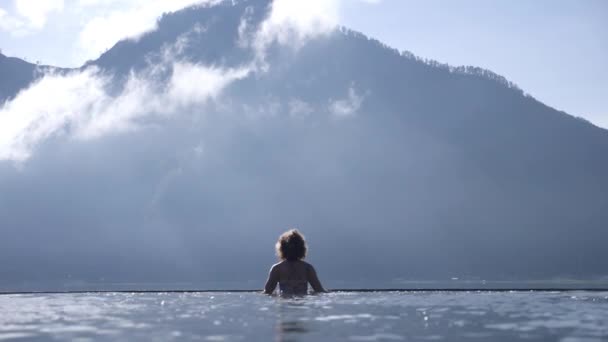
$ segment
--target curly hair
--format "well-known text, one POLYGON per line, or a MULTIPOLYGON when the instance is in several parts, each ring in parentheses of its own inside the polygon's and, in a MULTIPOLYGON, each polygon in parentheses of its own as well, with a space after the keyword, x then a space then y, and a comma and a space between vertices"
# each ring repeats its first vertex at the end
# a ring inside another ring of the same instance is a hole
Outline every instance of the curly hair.
POLYGON ((280 259, 285 260, 291 261, 298 260, 305 258, 307 250, 306 242, 303 235, 296 229, 291 229, 280 236, 275 246, 277 255, 280 259))

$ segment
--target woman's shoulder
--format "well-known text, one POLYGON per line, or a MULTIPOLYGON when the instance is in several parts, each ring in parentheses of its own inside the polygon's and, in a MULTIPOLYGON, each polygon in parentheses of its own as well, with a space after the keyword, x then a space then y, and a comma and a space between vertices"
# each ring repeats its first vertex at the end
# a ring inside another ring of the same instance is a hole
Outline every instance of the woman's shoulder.
POLYGON ((284 260, 279 262, 278 262, 273 265, 272 265, 271 269, 277 269, 281 267, 284 263, 285 262, 284 260))
POLYGON ((310 269, 314 270, 314 269, 313 265, 303 260, 301 260, 302 264, 308 269, 310 269))

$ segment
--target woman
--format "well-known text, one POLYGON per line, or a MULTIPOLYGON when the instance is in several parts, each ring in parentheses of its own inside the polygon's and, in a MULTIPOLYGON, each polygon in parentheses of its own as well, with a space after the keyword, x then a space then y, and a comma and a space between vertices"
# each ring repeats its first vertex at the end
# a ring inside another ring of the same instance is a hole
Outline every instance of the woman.
POLYGON ((279 283, 281 295, 302 295, 307 294, 309 282, 315 292, 326 292, 318 278, 314 267, 310 264, 302 260, 306 257, 307 247, 304 238, 295 228, 282 234, 279 238, 276 244, 276 252, 281 261, 272 266, 264 291, 265 294, 272 294, 279 283))

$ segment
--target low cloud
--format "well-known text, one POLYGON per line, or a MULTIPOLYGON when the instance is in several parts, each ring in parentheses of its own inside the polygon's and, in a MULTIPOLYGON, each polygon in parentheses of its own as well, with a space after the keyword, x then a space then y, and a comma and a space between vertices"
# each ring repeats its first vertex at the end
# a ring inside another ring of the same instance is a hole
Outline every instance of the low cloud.
MULTIPOLYGON (((65 74, 51 73, 37 81, 0 108, 0 160, 26 161, 37 146, 45 140, 55 136, 65 136, 72 139, 95 139, 106 135, 138 129, 147 122, 173 114, 191 105, 199 105, 217 99, 228 85, 254 72, 265 72, 267 65, 260 69, 258 61, 253 60, 250 65, 231 68, 221 68, 189 62, 180 59, 182 40, 166 50, 162 61, 140 72, 129 74, 119 95, 107 91, 115 86, 113 77, 93 67, 65 74), (166 70, 172 71, 168 78, 158 77, 166 70)), ((263 56, 267 47, 274 41, 288 46, 296 42, 303 44, 306 40, 328 32, 334 28, 337 21, 338 2, 316 0, 304 5, 294 1, 275 0, 270 14, 253 32, 249 46, 263 56)), ((162 6, 160 1, 146 2, 150 7, 141 14, 141 21, 133 23, 126 31, 135 34, 151 29, 150 25, 155 25, 157 12, 174 10, 201 1, 181 0, 162 6)), ((350 86, 347 98, 333 101, 328 105, 330 113, 339 117, 351 116, 360 108, 363 98, 350 86)), ((108 41, 120 38, 111 32, 104 38, 96 35, 96 25, 100 28, 116 27, 125 32, 121 22, 130 20, 131 14, 103 17, 97 24, 91 24, 89 33, 82 34, 108 41)), ((299 99, 293 99, 286 104, 291 117, 306 116, 315 111, 312 106, 299 99)), ((273 100, 273 105, 258 111, 266 116, 275 116, 281 106, 281 100, 273 100)), ((81 0, 80 6, 93 6, 113 4, 114 0, 81 0)), ((134 0, 134 4, 143 6, 143 2, 134 0)))
POLYGON ((179 105, 186 106, 198 102, 217 98, 222 90, 229 84, 234 81, 245 77, 252 71, 249 67, 244 67, 236 69, 221 69, 205 67, 190 63, 175 63, 173 66, 173 72, 169 86, 168 98, 170 103, 175 103, 179 105))
POLYGON ((305 2, 301 1, 283 0, 274 0, 269 16, 260 26, 252 44, 258 53, 258 57, 263 60, 265 56, 265 52, 268 46, 275 42, 284 45, 299 48, 307 39, 330 32, 337 26, 339 17, 339 1, 331 0, 310 0, 305 2))
MULTIPOLYGON (((283 45, 298 49, 309 39, 332 32, 340 24, 340 15, 343 4, 347 1, 354 1, 352 0, 310 0, 304 1, 282 0, 273 0, 271 10, 269 16, 260 26, 253 40, 252 44, 258 53, 258 58, 263 62, 265 58, 265 53, 269 45, 276 42, 283 45)), ((375 4, 379 3, 382 0, 355 0, 375 4)), ((240 26, 243 28, 247 27, 247 19, 245 16, 240 26)), ((241 33, 241 44, 244 39, 241 33)))
POLYGON ((334 100, 330 101, 329 108, 330 113, 339 118, 344 117, 348 117, 353 115, 357 113, 361 106, 364 100, 364 95, 358 94, 355 88, 351 85, 348 90, 348 96, 343 99, 334 100))
POLYGON ((145 119, 174 114, 178 110, 191 105, 204 103, 216 98, 224 88, 234 81, 246 77, 250 71, 247 67, 236 69, 225 69, 178 61, 168 62, 173 72, 169 81, 165 84, 154 81, 150 70, 129 76, 120 95, 112 95, 107 91, 113 80, 95 68, 72 72, 66 75, 54 74, 47 75, 20 93, 0 109, 0 160, 25 161, 38 144, 51 137, 63 135, 77 139, 92 139, 115 133, 136 129, 145 119))

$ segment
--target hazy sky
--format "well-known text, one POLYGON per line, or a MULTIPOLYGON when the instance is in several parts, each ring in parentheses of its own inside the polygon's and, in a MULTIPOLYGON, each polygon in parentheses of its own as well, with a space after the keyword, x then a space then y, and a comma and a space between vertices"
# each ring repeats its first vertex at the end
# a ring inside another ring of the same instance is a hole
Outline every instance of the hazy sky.
MULTIPOLYGON (((518 84, 521 88, 546 104, 574 115, 583 117, 603 127, 608 127, 608 0, 460 0, 456 1, 414 0, 308 0, 304 9, 302 3, 292 1, 298 13, 304 11, 332 20, 376 38, 400 50, 408 50, 419 56, 455 65, 473 65, 487 68, 518 84)), ((59 66, 78 66, 88 59, 93 59, 123 36, 134 36, 153 27, 157 16, 164 12, 173 11, 199 1, 189 0, 0 0, 0 49, 7 55, 59 66)))

